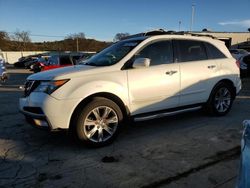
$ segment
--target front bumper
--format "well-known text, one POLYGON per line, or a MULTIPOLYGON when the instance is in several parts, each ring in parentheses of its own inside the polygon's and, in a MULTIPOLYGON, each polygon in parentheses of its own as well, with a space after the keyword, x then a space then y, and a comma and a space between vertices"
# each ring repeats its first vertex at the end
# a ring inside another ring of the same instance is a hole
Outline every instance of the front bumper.
POLYGON ((21 113, 24 114, 25 117, 27 122, 35 127, 48 130, 52 130, 52 127, 47 118, 44 114, 39 114, 28 111, 27 111, 23 109, 24 110, 20 110, 21 113))
POLYGON ((19 108, 20 112, 24 114, 28 123, 40 128, 52 130, 61 129, 67 129, 69 128, 70 120, 75 108, 77 105, 79 101, 79 99, 64 100, 59 100, 51 96, 41 92, 32 92, 28 97, 22 98, 19 99, 19 108))

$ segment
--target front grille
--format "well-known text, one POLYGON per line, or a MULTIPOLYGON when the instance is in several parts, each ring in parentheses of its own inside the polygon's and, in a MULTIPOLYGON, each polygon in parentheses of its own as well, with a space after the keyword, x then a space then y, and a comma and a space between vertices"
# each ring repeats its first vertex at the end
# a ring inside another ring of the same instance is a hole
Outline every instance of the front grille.
POLYGON ((26 97, 30 95, 30 93, 36 89, 40 83, 40 81, 31 80, 27 80, 24 87, 24 97, 26 97))

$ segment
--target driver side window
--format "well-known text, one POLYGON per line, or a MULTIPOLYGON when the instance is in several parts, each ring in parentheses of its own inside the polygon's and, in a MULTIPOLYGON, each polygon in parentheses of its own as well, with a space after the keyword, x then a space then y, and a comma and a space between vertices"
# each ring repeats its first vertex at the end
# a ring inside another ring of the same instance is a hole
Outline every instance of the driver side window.
POLYGON ((160 41, 150 44, 144 48, 135 55, 135 59, 140 58, 149 58, 150 60, 150 66, 165 64, 173 63, 173 57, 172 42, 168 40, 164 41, 160 41))

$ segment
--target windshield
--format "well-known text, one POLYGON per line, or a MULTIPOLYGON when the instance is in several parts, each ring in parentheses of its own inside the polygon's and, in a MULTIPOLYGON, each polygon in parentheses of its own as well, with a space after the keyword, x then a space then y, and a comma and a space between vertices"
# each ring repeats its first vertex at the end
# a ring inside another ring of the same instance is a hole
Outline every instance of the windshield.
POLYGON ((121 41, 112 45, 95 55, 90 58, 90 59, 80 62, 81 64, 95 66, 108 66, 116 64, 118 62, 141 42, 143 40, 131 40, 127 41, 121 41))

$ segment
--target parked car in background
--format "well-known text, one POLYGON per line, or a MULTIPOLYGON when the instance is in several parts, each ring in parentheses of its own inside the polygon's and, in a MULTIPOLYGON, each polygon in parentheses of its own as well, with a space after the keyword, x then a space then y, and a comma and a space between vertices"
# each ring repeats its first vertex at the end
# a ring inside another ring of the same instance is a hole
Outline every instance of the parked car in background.
POLYGON ((237 60, 238 60, 243 56, 247 55, 250 53, 246 50, 242 49, 231 49, 229 50, 233 57, 237 60))
POLYGON ((71 56, 69 55, 54 55, 49 58, 47 63, 46 63, 42 66, 41 71, 44 71, 58 68, 63 67, 70 66, 74 65, 74 62, 71 56))
POLYGON ((53 69, 58 68, 75 65, 79 63, 80 61, 85 60, 91 57, 94 53, 62 53, 62 54, 50 56, 46 62, 46 60, 42 61, 38 61, 37 64, 36 62, 32 68, 35 73, 37 72, 49 70, 53 69))
POLYGON ((241 77, 246 77, 250 76, 250 54, 246 55, 245 55, 239 58, 239 60, 238 60, 240 64, 240 71, 241 77))
POLYGON ((33 56, 32 58, 31 56, 31 60, 24 62, 24 68, 29 69, 31 69, 31 66, 35 64, 38 60, 38 57, 37 56, 33 56))
POLYGON ((250 69, 249 71, 250 67, 250 57, 249 59, 250 54, 247 50, 241 49, 231 49, 230 52, 232 55, 238 62, 240 66, 240 73, 241 77, 245 77, 249 75, 250 69), (248 65, 249 63, 249 67, 248 65))
POLYGON ((126 119, 141 121, 205 108, 212 115, 221 116, 226 115, 230 110, 234 100, 241 88, 241 82, 238 65, 223 42, 208 36, 202 36, 191 33, 167 32, 158 30, 139 34, 113 44, 84 62, 83 65, 72 66, 33 74, 26 79, 24 97, 19 100, 19 109, 25 116, 27 121, 37 127, 54 130, 68 129, 78 139, 85 144, 93 146, 101 146, 111 143, 115 138, 126 119))
POLYGON ((43 56, 43 57, 41 56, 39 57, 38 57, 36 62, 30 66, 30 70, 34 72, 35 73, 40 72, 42 68, 48 61, 50 57, 51 56, 43 56))
POLYGON ((22 57, 18 59, 18 61, 14 63, 14 67, 19 68, 25 68, 25 64, 26 62, 33 61, 32 57, 30 56, 25 56, 27 57, 22 57))
POLYGON ((243 131, 241 143, 241 152, 240 167, 239 171, 238 180, 236 188, 249 188, 250 186, 250 120, 247 120, 243 121, 243 131))
POLYGON ((31 55, 22 57, 18 59, 18 61, 14 63, 14 67, 21 68, 25 68, 30 69, 32 65, 36 63, 39 57, 42 57, 47 55, 45 54, 34 54, 36 55, 31 55))
POLYGON ((8 78, 8 77, 5 65, 5 61, 1 53, 0 55, 0 83, 1 83, 5 82, 8 78))

